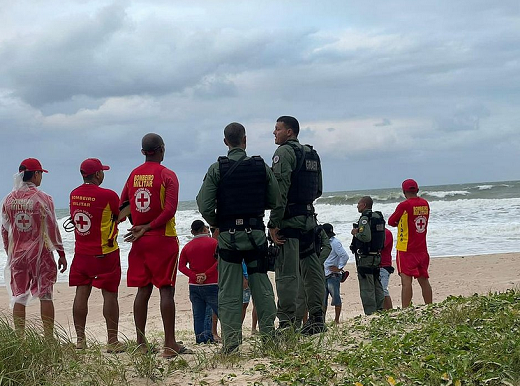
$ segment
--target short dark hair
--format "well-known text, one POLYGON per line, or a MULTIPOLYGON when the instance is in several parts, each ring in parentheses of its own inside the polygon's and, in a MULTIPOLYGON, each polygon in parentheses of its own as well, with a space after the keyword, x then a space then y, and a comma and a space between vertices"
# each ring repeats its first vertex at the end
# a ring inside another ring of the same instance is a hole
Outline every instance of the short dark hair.
POLYGON ((164 147, 164 142, 161 136, 155 133, 147 133, 142 139, 142 151, 147 155, 152 155, 156 153, 163 145, 164 147))
POLYGON ((22 178, 23 182, 27 182, 31 180, 33 178, 35 171, 26 171, 27 168, 23 165, 20 165, 19 170, 19 172, 24 172, 24 174, 22 178))
POLYGON ((202 231, 205 226, 205 224, 203 221, 199 220, 194 220, 191 225, 191 229, 192 231, 197 233, 202 231))
POLYGON ((297 136, 298 136, 300 130, 299 125, 299 123, 297 119, 291 116, 282 116, 277 119, 277 122, 282 122, 287 128, 292 130, 296 137, 297 136))
POLYGON ((224 136, 230 146, 235 147, 240 146, 245 136, 245 129, 243 125, 236 122, 234 122, 227 125, 224 130, 224 136))
POLYGON ((95 176, 95 173, 85 176, 83 176, 84 183, 85 182, 91 182, 95 176))
POLYGON ((364 196, 359 200, 362 202, 366 205, 367 209, 372 209, 373 203, 373 199, 369 196, 364 196))

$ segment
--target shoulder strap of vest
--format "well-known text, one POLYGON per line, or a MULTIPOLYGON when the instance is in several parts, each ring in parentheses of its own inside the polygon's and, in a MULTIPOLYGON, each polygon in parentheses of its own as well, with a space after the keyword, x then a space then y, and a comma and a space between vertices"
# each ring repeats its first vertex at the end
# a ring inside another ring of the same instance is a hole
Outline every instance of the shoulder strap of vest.
POLYGON ((287 142, 286 143, 286 144, 292 147, 295 153, 296 159, 297 159, 297 163, 296 167, 293 171, 293 173, 297 174, 301 169, 303 165, 305 156, 304 155, 305 149, 304 151, 303 145, 299 146, 295 143, 291 141, 287 142))
MULTIPOLYGON (((224 180, 225 179, 231 175, 232 173, 246 157, 246 155, 244 155, 231 166, 221 178, 220 181, 224 180)), ((229 162, 229 157, 223 156, 222 156, 218 158, 219 165, 220 164, 221 165, 229 162)))

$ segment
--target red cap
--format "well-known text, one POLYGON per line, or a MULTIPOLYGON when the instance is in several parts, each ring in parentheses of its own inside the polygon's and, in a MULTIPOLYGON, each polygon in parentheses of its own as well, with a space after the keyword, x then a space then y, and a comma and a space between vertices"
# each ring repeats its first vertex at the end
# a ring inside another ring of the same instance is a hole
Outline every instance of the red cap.
POLYGON ((109 166, 105 165, 103 165, 99 159, 95 158, 88 158, 81 163, 80 170, 82 176, 88 176, 93 174, 101 170, 109 170, 110 168, 109 166))
POLYGON ((37 171, 48 172, 47 170, 43 169, 41 164, 37 159, 33 158, 29 158, 24 160, 23 160, 20 165, 19 170, 20 172, 25 171, 37 171))
POLYGON ((412 179, 408 179, 404 181, 403 180, 402 187, 403 191, 408 192, 417 192, 420 190, 416 181, 412 179))

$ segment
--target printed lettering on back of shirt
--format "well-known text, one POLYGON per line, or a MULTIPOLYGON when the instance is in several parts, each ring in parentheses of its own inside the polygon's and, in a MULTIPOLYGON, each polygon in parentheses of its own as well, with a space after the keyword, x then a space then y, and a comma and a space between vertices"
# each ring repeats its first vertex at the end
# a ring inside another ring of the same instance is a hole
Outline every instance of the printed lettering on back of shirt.
POLYGON ((418 207, 413 207, 413 213, 415 216, 424 215, 428 215, 429 211, 429 210, 428 206, 416 206, 418 207))

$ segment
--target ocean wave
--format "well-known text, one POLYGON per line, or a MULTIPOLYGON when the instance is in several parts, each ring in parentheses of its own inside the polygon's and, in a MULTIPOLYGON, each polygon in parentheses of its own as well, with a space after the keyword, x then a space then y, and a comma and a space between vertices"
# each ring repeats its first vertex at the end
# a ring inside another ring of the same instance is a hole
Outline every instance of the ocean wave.
POLYGON ((423 192, 422 196, 426 198, 428 196, 442 199, 447 197, 466 196, 470 194, 470 192, 465 190, 461 190, 457 191, 427 191, 423 192))
POLYGON ((493 185, 481 185, 477 186, 477 189, 480 190, 488 190, 493 188, 495 186, 493 185))

